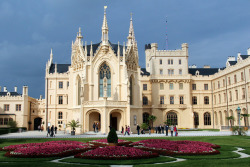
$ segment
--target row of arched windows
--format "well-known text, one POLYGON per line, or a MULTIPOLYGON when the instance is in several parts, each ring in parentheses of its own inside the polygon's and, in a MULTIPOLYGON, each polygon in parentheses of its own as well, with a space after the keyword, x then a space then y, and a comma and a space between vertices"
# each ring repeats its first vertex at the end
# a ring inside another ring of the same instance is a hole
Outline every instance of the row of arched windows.
MULTIPOLYGON (((167 115, 167 120, 168 124, 173 125, 178 125, 178 117, 176 113, 174 112, 168 112, 167 115)), ((211 125, 211 114, 209 112, 205 112, 207 113, 204 113, 204 125, 211 125)), ((194 125, 197 125, 195 126, 199 125, 199 117, 198 113, 194 112, 194 125)), ((148 119, 149 115, 148 113, 143 113, 143 123, 148 123, 148 119)))

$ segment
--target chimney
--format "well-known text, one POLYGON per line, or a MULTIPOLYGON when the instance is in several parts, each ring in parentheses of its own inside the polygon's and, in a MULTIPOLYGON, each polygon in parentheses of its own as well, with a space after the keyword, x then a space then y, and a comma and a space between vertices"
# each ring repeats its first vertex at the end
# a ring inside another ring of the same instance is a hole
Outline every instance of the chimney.
POLYGON ((23 95, 28 95, 28 86, 23 86, 23 95))
POLYGON ((17 86, 14 87, 14 92, 17 92, 17 86))
POLYGON ((250 48, 248 48, 247 53, 247 55, 250 55, 250 48))
POLYGON ((40 95, 40 100, 42 100, 42 95, 40 95))
POLYGON ((2 91, 7 92, 7 88, 8 87, 4 86, 4 90, 2 91))
POLYGON ((0 93, 2 90, 1 89, 1 85, 0 88, 0 93))

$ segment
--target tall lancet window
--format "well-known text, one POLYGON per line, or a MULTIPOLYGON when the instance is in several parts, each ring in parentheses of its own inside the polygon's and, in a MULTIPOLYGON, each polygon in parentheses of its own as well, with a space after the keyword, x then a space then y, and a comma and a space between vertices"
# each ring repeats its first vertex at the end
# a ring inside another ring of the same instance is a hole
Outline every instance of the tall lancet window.
POLYGON ((77 93, 78 91, 77 98, 77 104, 80 105, 81 105, 81 80, 79 76, 78 79, 78 84, 77 82, 78 86, 77 89, 78 89, 77 93))
POLYGON ((132 77, 130 77, 130 89, 129 87, 130 91, 130 105, 133 105, 133 84, 132 77))
POLYGON ((104 96, 105 86, 107 87, 107 97, 111 97, 111 74, 110 67, 105 63, 100 67, 99 78, 99 96, 102 97, 104 96))

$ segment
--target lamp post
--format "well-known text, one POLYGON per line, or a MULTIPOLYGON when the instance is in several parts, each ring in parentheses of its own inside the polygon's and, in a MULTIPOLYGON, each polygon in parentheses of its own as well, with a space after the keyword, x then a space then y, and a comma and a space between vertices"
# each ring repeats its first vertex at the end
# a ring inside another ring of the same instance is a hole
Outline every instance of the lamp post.
POLYGON ((240 127, 240 117, 241 109, 238 105, 238 108, 236 109, 238 114, 239 124, 239 129, 240 127))

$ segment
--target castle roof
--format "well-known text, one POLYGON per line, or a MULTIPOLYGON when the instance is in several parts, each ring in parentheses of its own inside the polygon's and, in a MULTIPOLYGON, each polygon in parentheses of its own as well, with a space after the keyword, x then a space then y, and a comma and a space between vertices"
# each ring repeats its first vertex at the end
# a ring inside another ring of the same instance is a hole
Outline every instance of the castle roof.
POLYGON ((247 59, 250 55, 240 55, 243 60, 247 59))
MULTIPOLYGON (((57 64, 57 73, 65 73, 68 71, 68 67, 72 64, 57 64)), ((55 73, 55 64, 51 64, 51 66, 49 70, 49 73, 55 73)))
POLYGON ((143 76, 147 75, 145 76, 150 76, 150 73, 146 71, 146 68, 141 68, 141 75, 143 76))
POLYGON ((199 71, 199 75, 212 75, 216 73, 217 73, 220 68, 189 68, 188 70, 189 74, 194 75, 196 75, 196 71, 199 71))
MULTIPOLYGON (((114 44, 109 41, 109 43, 112 49, 117 56, 118 48, 118 44, 114 44)), ((94 44, 92 44, 93 53, 95 53, 100 45, 101 45, 101 42, 94 44)), ((91 45, 87 45, 87 56, 90 56, 91 45)), ((122 52, 123 45, 119 45, 120 47, 120 56, 123 56, 123 50, 122 52)), ((125 48, 127 48, 126 45, 125 48)), ((85 47, 84 45, 83 48, 85 47)), ((93 55, 94 57, 94 54, 93 55)))
MULTIPOLYGON (((22 95, 22 94, 15 92, 10 92, 9 91, 11 97, 12 96, 18 96, 22 95)), ((4 92, 0 92, 0 96, 7 96, 7 94, 8 92, 4 92)))
POLYGON ((231 66, 236 64, 238 62, 236 61, 228 61, 231 66))

